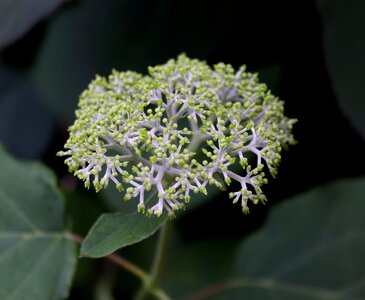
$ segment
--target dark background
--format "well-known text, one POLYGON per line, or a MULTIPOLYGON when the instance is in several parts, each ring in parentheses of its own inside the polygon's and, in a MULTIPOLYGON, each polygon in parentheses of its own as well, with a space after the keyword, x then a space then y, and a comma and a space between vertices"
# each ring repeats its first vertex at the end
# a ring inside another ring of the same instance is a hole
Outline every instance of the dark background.
MULTIPOLYGON (((21 158, 42 160, 56 172, 69 200, 68 205, 69 214, 79 219, 72 222, 75 230, 84 235, 101 212, 110 210, 110 206, 92 192, 85 192, 82 184, 69 175, 62 159, 54 156, 61 149, 67 138, 67 128, 72 122, 78 96, 96 74, 107 75, 113 67, 121 71, 129 69, 146 73, 147 66, 162 63, 184 51, 188 56, 205 60, 210 64, 221 62, 230 63, 236 68, 245 63, 251 72, 259 72, 261 80, 269 86, 275 94, 285 101, 286 116, 300 120, 293 129, 298 144, 285 151, 277 178, 264 187, 269 200, 266 206, 251 207, 251 215, 243 216, 239 205, 232 205, 227 193, 221 193, 211 200, 186 213, 177 220, 177 230, 182 241, 187 242, 212 239, 224 242, 244 237, 263 223, 270 207, 293 195, 335 179, 364 175, 364 160, 365 146, 361 137, 341 110, 327 70, 323 19, 318 5, 313 1, 171 1, 164 0, 153 1, 68 1, 30 27, 25 34, 1 49, 1 86, 5 92, 13 86, 17 92, 8 92, 17 105, 2 107, 0 138, 13 154, 21 158), (88 204, 90 212, 83 211, 88 204)), ((71 299, 90 299, 89 291, 85 287, 102 273, 109 274, 114 272, 113 267, 96 262, 82 262, 72 294, 71 299)), ((117 288, 117 295, 129 294, 122 288, 117 288)), ((0 101, 6 102, 4 94, 0 101)))

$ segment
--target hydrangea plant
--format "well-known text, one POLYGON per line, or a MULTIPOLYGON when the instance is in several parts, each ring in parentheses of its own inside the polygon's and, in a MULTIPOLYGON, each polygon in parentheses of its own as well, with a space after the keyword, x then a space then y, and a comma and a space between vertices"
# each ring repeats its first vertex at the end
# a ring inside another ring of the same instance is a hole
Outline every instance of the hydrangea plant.
POLYGON ((66 150, 59 152, 59 156, 67 156, 65 162, 73 174, 85 182, 87 188, 93 185, 97 192, 113 182, 119 191, 124 191, 124 199, 137 198, 139 211, 160 216, 166 211, 171 218, 189 202, 192 193, 207 193, 208 184, 223 189, 233 181, 239 182, 239 189, 228 194, 234 203, 240 202, 244 213, 249 213, 248 203, 266 202, 261 186, 267 183, 267 171, 275 176, 281 157, 282 148, 294 143, 292 127, 296 120, 284 117, 284 103, 272 94, 265 84, 259 82, 258 75, 247 72, 244 65, 236 72, 231 65, 220 63, 211 67, 204 62, 181 55, 175 60, 170 60, 165 64, 149 68, 147 77, 132 71, 120 72, 114 70, 108 78, 98 76, 81 95, 75 123, 70 127, 70 136, 65 146, 66 150), (146 193, 152 189, 157 192, 157 201, 151 204, 146 202, 146 193))

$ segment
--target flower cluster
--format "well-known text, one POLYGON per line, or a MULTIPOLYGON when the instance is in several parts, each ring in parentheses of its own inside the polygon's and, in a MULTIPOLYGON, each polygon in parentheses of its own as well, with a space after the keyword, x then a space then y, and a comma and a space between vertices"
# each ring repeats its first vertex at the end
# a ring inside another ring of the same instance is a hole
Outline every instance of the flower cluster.
POLYGON ((243 65, 237 72, 228 64, 219 63, 212 68, 204 62, 181 55, 175 60, 170 60, 166 64, 149 68, 149 75, 145 76, 132 72, 114 72, 107 78, 97 77, 81 95, 75 123, 70 127, 70 137, 65 145, 66 151, 58 152, 59 156, 68 156, 65 161, 71 172, 84 181, 87 188, 92 184, 97 191, 108 186, 111 181, 115 183, 117 189, 124 192, 125 201, 137 197, 139 202, 138 211, 159 216, 165 211, 171 216, 188 202, 192 193, 207 193, 206 187, 210 184, 222 189, 233 181, 238 182, 239 190, 228 195, 235 203, 240 201, 244 214, 249 211, 248 202, 259 203, 267 200, 260 187, 267 182, 265 170, 275 175, 281 158, 280 154, 283 147, 295 143, 291 131, 294 120, 283 116, 283 102, 271 94, 266 85, 259 82, 257 74, 247 73, 243 65), (156 202, 147 204, 145 194, 152 189, 156 191, 156 202))

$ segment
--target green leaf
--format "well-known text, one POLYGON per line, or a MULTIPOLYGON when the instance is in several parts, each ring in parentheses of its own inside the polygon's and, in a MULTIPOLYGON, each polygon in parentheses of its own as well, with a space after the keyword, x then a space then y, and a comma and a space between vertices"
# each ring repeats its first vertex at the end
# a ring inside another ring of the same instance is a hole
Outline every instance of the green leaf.
MULTIPOLYGON (((114 213, 109 213, 101 215, 89 232, 81 247, 81 256, 96 258, 105 256, 123 247, 136 243, 145 239, 155 233, 167 220, 167 213, 158 218, 154 216, 150 217, 138 212, 136 206, 133 211, 127 209, 126 211, 114 213)), ((157 195, 156 194, 150 196, 150 200, 157 195)))
POLYGON ((344 180, 333 183, 326 186, 313 189, 303 194, 294 197, 273 208, 265 227, 247 240, 243 241, 239 249, 237 262, 239 278, 226 283, 226 287, 235 289, 220 295, 217 299, 301 299, 305 300, 320 299, 365 299, 365 221, 364 215, 365 205, 365 178, 353 180, 344 180))
POLYGON ((136 6, 131 2, 115 0, 109 1, 107 6, 102 0, 91 0, 76 3, 56 15, 50 22, 43 46, 40 50, 34 69, 34 79, 45 96, 48 105, 59 117, 70 121, 74 119, 74 111, 77 105, 79 96, 96 74, 108 75, 114 67, 122 70, 139 68, 146 70, 146 58, 150 59, 159 52, 151 48, 150 41, 156 37, 148 33, 152 23, 159 24, 152 21, 159 15, 153 14, 144 15, 140 7, 148 5, 147 0, 138 1, 136 6), (150 53, 146 57, 144 53, 150 53))
POLYGON ((27 76, 19 72, 4 67, 0 64, 0 139, 12 153, 18 157, 31 159, 41 157, 44 153, 45 149, 48 145, 53 131, 54 122, 53 117, 42 102, 39 94, 27 76))
POLYGON ((32 26, 36 24, 40 20, 47 16, 59 6, 64 1, 60 0, 16 0, 18 1, 10 0, 0 0, 0 49, 1 49, 13 42, 30 30, 32 26))
POLYGON ((341 108, 355 128, 359 131, 363 138, 365 138, 365 91, 364 86, 365 54, 365 1, 361 0, 351 0, 347 1, 341 0, 317 0, 323 20, 324 32, 324 46, 325 56, 330 77, 341 108))
POLYGON ((166 269, 161 280, 162 288, 174 299, 182 299, 187 294, 214 283, 223 281, 231 276, 234 270, 233 265, 237 241, 224 240, 222 241, 202 241, 186 244, 177 244, 171 251, 168 259, 166 263, 166 269))
POLYGON ((56 187, 54 175, 45 167, 38 163, 18 162, 8 155, 0 147, 0 159, 1 163, 0 174, 0 300, 21 300, 25 299, 36 300, 62 299, 67 296, 76 262, 76 253, 74 243, 67 239, 63 226, 63 209, 62 196, 56 187))
POLYGON ((92 79, 98 74, 106 76, 115 68, 121 71, 130 70, 146 73, 149 65, 160 64, 183 51, 187 52, 190 56, 206 57, 225 34, 230 24, 229 6, 216 5, 212 6, 194 3, 194 9, 189 5, 172 4, 163 0, 153 1, 144 0, 130 1, 110 0, 107 6, 103 0, 89 0, 87 1, 75 1, 74 5, 68 7, 50 20, 42 47, 35 62, 33 76, 46 99, 48 105, 58 116, 66 118, 70 121, 74 119, 74 111, 77 105, 78 97, 92 79), (220 22, 212 22, 212 15, 220 14, 220 22), (185 18, 189 15, 189 26, 185 26, 185 18))

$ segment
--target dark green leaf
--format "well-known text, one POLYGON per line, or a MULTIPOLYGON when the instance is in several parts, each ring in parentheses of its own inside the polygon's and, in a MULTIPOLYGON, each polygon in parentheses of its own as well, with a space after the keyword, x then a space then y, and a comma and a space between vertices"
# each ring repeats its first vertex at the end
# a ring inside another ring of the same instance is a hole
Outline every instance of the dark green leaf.
POLYGON ((234 271, 233 264, 237 243, 228 240, 222 241, 202 241, 188 244, 178 244, 171 252, 169 259, 166 263, 166 269, 161 280, 163 289, 174 299, 181 299, 181 297, 199 289, 199 288, 211 285, 212 283, 221 282, 230 277, 234 271))
POLYGON ((365 190, 365 179, 339 181, 323 187, 317 188, 288 200, 272 209, 270 216, 265 227, 242 243, 239 249, 237 262, 239 279, 230 282, 231 288, 236 287, 232 291, 224 293, 218 299, 301 299, 305 300, 320 299, 365 299, 365 293, 365 220, 364 216, 365 204, 364 198, 365 190))
POLYGON ((0 0, 0 49, 13 42, 18 38, 30 30, 32 26, 55 10, 63 1, 61 0, 20 0, 16 1, 12 0, 0 0))
POLYGON ((337 96, 340 106, 355 128, 359 131, 363 138, 365 138, 365 91, 364 87, 365 83, 364 77, 365 63, 365 1, 361 0, 352 0, 348 1, 340 0, 318 0, 320 10, 323 18, 324 30, 324 45, 325 55, 330 77, 332 81, 334 90, 337 96))
POLYGON ((103 0, 77 1, 73 6, 56 15, 51 21, 41 50, 35 65, 34 76, 36 82, 46 97, 50 107, 60 116, 72 121, 79 96, 96 74, 108 75, 114 67, 122 72, 129 69, 146 73, 148 66, 160 63, 185 51, 191 56, 206 55, 223 35, 225 29, 229 22, 211 22, 212 15, 218 10, 220 14, 228 19, 229 7, 219 6, 194 5, 194 9, 189 5, 182 5, 162 0, 152 2, 147 0, 127 1, 111 0, 106 6, 103 0), (185 15, 189 15, 189 26, 186 26, 185 15))
MULTIPOLYGON (((167 215, 165 214, 160 217, 150 217, 138 212, 136 206, 133 211, 129 210, 116 213, 109 213, 101 215, 89 232, 81 248, 81 256, 96 258, 105 256, 121 248, 138 242, 150 236, 158 230, 167 220, 167 215)), ((155 197, 157 195, 151 195, 155 197)))
POLYGON ((74 243, 67 239, 63 227, 63 208, 61 195, 56 187, 54 175, 45 167, 37 163, 27 163, 17 162, 6 154, 3 149, 0 149, 0 159, 1 163, 0 176, 0 299, 7 300, 27 299, 32 300, 38 300, 61 299, 67 296, 76 260, 74 243))
POLYGON ((74 111, 77 105, 78 97, 88 84, 97 74, 108 75, 113 68, 124 70, 128 68, 134 69, 138 68, 146 70, 148 60, 143 54, 149 52, 148 59, 157 52, 152 49, 150 42, 154 38, 149 32, 156 14, 143 15, 143 10, 140 10, 140 6, 150 5, 145 1, 137 1, 138 5, 117 0, 109 1, 107 6, 102 0, 90 0, 77 3, 53 18, 45 38, 44 44, 39 54, 39 58, 36 63, 34 75, 35 80, 46 97, 49 105, 58 115, 71 121, 74 117, 74 111))
POLYGON ((21 158, 38 158, 42 155, 49 142, 53 129, 53 118, 42 102, 40 96, 32 84, 25 75, 19 73, 0 66, 0 139, 12 153, 21 158))

